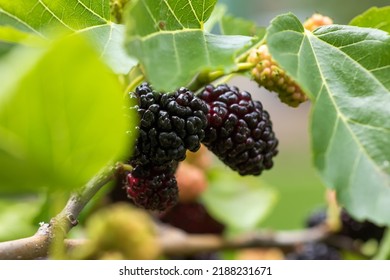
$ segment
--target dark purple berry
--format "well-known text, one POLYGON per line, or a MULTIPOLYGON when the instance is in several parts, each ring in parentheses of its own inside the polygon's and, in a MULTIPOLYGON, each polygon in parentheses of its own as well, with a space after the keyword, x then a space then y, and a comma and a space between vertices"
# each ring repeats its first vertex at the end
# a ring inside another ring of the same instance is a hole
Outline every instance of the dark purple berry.
POLYGON ((349 213, 344 209, 343 209, 340 215, 342 226, 341 230, 338 234, 347 236, 353 239, 357 239, 363 241, 367 241, 371 239, 374 239, 378 241, 382 239, 385 229, 385 227, 381 227, 369 221, 358 221, 351 217, 349 213))
POLYGON ((289 253, 286 255, 286 259, 291 260, 340 260, 341 256, 340 252, 336 249, 327 245, 327 244, 319 242, 312 242, 304 244, 300 247, 294 252, 289 253))
POLYGON ((260 175, 263 170, 272 168, 273 164, 273 158, 277 153, 278 140, 276 139, 268 113, 263 109, 262 104, 258 101, 254 101, 248 92, 241 91, 236 87, 223 84, 216 87, 212 85, 208 85, 199 96, 208 105, 208 125, 205 131, 206 133, 203 143, 227 165, 234 170, 238 171, 242 175, 260 175))
POLYGON ((313 227, 317 226, 326 222, 327 216, 327 214, 326 209, 320 209, 315 211, 307 218, 306 223, 306 227, 310 228, 313 227))
POLYGON ((178 189, 177 182, 174 175, 174 170, 161 168, 162 169, 149 168, 151 167, 145 168, 141 166, 137 166, 132 172, 127 175, 127 182, 126 189, 128 197, 138 206, 150 210, 163 211, 175 205, 178 200, 178 189))
POLYGON ((212 218, 205 207, 201 203, 195 202, 190 203, 180 203, 175 206, 162 214, 160 217, 161 221, 183 230, 189 233, 200 234, 221 234, 224 229, 224 225, 212 218))

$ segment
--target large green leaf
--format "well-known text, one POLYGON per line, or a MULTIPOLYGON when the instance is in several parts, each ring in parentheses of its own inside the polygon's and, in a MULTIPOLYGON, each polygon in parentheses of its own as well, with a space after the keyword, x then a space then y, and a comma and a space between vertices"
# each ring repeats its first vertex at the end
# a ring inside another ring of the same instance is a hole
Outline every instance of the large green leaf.
POLYGON ((257 178, 251 177, 243 177, 233 172, 228 172, 222 169, 217 169, 210 171, 210 185, 206 191, 202 196, 202 198, 209 212, 218 220, 227 226, 230 232, 242 232, 255 229, 267 215, 275 204, 276 200, 276 192, 257 178))
POLYGON ((35 217, 39 212, 40 207, 43 203, 43 199, 40 197, 18 197, 16 198, 0 198, 0 224, 2 225, 0 228, 0 242, 4 241, 13 240, 26 237, 33 235, 36 231, 39 223, 34 224, 33 222, 35 217))
MULTIPOLYGON (((102 56, 114 70, 115 72, 125 74, 137 63, 134 59, 129 58, 123 48, 124 27, 110 22, 110 11, 109 0, 96 1, 82 0, 61 0, 57 1, 45 0, 14 1, 0 0, 0 26, 11 26, 21 31, 31 33, 50 38, 56 37, 60 34, 65 34, 80 33, 87 34, 92 40, 93 45, 101 52, 102 56)), ((0 40, 5 38, 0 35, 0 40)))
POLYGON ((125 37, 125 27, 122 25, 111 23, 112 24, 101 25, 79 31, 78 33, 85 35, 93 42, 100 55, 115 72, 119 74, 124 74, 129 72, 133 66, 134 66, 139 62, 133 58, 128 56, 123 46, 125 37))
POLYGON ((107 24, 110 19, 109 0, 96 1, 82 0, 61 0, 57 1, 47 0, 18 0, 14 1, 4 0, 0 0, 0 5, 1 25, 11 25, 17 27, 22 27, 23 29, 42 34, 50 34, 50 32, 67 31, 71 32, 97 25, 107 24))
POLYGON ((132 2, 126 14, 128 39, 126 47, 129 54, 138 58, 144 68, 146 77, 158 90, 169 91, 188 84, 200 71, 220 70, 231 71, 235 66, 234 59, 236 53, 250 42, 251 38, 243 36, 220 36, 210 34, 204 31, 203 24, 209 17, 216 1, 198 1, 180 0, 162 1, 141 0, 132 2))
POLYGON ((298 19, 290 14, 280 16, 273 20, 268 32, 267 40, 271 54, 278 62, 305 90, 311 98, 314 104, 311 127, 313 149, 315 164, 327 186, 336 189, 339 201, 354 216, 361 219, 367 218, 381 224, 390 224, 390 54, 390 35, 386 32, 374 29, 335 25, 320 28, 313 33, 304 30, 298 19))
POLYGON ((41 187, 68 189, 79 187, 108 164, 118 159, 131 144, 129 140, 133 135, 127 136, 125 131, 134 130, 134 120, 131 129, 128 119, 124 117, 123 107, 129 105, 125 103, 122 94, 122 89, 117 79, 98 58, 97 52, 77 36, 73 36, 65 40, 58 41, 48 49, 18 48, 0 62, 0 152, 0 192, 34 191, 41 187))
POLYGON ((173 90, 181 86, 186 86, 201 70, 217 70, 222 69, 229 72, 235 68, 234 60, 236 51, 249 43, 251 38, 240 36, 222 36, 205 33, 201 30, 196 29, 181 32, 167 32, 157 33, 144 39, 133 39, 126 45, 132 54, 138 58, 144 67, 147 78, 154 86, 156 89, 168 91, 173 90))
POLYGON ((133 0, 130 4, 129 12, 132 16, 127 16, 128 28, 129 35, 134 35, 145 36, 160 31, 170 31, 186 29, 202 29, 204 24, 210 16, 213 10, 217 0, 137 0, 133 0))
POLYGON ((373 7, 368 10, 362 14, 354 18, 350 23, 350 25, 358 26, 363 27, 370 27, 380 29, 385 31, 390 32, 390 6, 386 6, 388 7, 377 8, 379 7, 373 7))
POLYGON ((0 24, 0 40, 4 42, 13 43, 25 44, 30 45, 35 45, 44 44, 45 40, 41 37, 33 33, 26 32, 16 28, 9 26, 1 26, 0 24))

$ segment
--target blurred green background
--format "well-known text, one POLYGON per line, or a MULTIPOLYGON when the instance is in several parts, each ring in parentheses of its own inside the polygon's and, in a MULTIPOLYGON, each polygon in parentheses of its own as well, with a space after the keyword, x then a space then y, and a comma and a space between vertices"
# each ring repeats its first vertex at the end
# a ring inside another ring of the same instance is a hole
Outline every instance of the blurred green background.
MULTIPOLYGON (((241 89, 249 91, 255 99, 260 100, 271 115, 275 131, 280 141, 279 148, 279 154, 275 159, 275 164, 272 170, 264 172, 260 179, 277 189, 279 194, 276 205, 261 225, 262 228, 287 229, 300 228, 304 226, 304 222, 308 215, 314 210, 325 205, 325 188, 312 164, 310 148, 309 123, 310 106, 308 102, 295 109, 280 103, 276 95, 258 87, 256 83, 245 78, 238 77, 228 83, 236 85, 241 89)), ((329 16, 338 24, 348 24, 351 19, 374 6, 380 7, 390 4, 389 0, 352 0, 306 1, 300 0, 292 1, 284 0, 280 1, 270 0, 265 1, 253 0, 238 1, 234 0, 220 0, 219 2, 226 5, 230 14, 255 21, 262 26, 268 26, 270 21, 276 16, 290 11, 303 21, 316 12, 329 16)))
POLYGON ((317 0, 313 1, 301 0, 295 0, 291 1, 287 0, 245 0, 241 1, 235 0, 219 0, 219 3, 224 4, 228 7, 228 11, 232 14, 254 20, 261 25, 267 26, 272 18, 280 14, 291 12, 295 14, 299 19, 304 20, 313 13, 316 12, 330 16, 336 24, 346 24, 357 15, 374 6, 385 6, 390 4, 390 0, 335 0, 321 1, 317 0))

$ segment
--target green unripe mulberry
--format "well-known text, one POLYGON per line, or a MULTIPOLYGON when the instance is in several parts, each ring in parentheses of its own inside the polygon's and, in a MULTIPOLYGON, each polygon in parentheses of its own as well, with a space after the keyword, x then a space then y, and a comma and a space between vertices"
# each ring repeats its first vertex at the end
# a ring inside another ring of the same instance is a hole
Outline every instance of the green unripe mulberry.
POLYGON ((253 50, 248 57, 248 62, 256 65, 251 72, 252 76, 257 83, 270 91, 276 92, 282 102, 292 107, 296 107, 303 102, 307 100, 307 97, 298 84, 289 76, 288 76, 284 70, 280 68, 269 52, 267 45, 263 44, 258 48, 253 50))

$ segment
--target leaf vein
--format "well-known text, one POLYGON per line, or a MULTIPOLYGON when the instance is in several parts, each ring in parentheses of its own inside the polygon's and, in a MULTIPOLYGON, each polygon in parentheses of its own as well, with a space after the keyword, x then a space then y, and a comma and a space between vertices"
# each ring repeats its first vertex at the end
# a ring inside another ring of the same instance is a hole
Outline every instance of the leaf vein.
POLYGON ((73 31, 76 31, 68 25, 61 19, 47 6, 46 5, 42 0, 38 0, 39 3, 43 6, 45 10, 49 12, 52 16, 52 17, 56 19, 61 23, 67 28, 73 31))
POLYGON ((0 14, 2 13, 14 19, 20 23, 25 26, 32 31, 39 35, 43 37, 43 35, 37 30, 26 22, 24 21, 12 14, 7 11, 3 10, 5 9, 0 8, 0 14))
POLYGON ((110 27, 110 31, 109 34, 108 39, 104 46, 101 54, 100 57, 103 57, 105 53, 107 50, 109 44, 112 38, 113 31, 114 29, 113 25, 108 26, 110 27))
MULTIPOLYGON (((93 10, 89 7, 86 6, 82 1, 78 0, 76 1, 88 11, 100 19, 106 22, 107 22, 107 19, 103 18, 102 16, 98 14, 93 10)), ((103 10, 104 12, 104 9, 103 10)))
MULTIPOLYGON (((347 123, 348 123, 348 120, 339 109, 335 100, 329 88, 326 83, 321 66, 316 56, 314 55, 314 56, 316 60, 321 77, 322 80, 325 85, 329 97, 337 114, 337 118, 341 120, 344 124, 357 146, 362 152, 362 153, 366 155, 367 159, 371 161, 376 169, 381 173, 381 171, 373 158, 371 157, 366 149, 360 142, 356 135, 347 123)), ((310 40, 308 40, 310 44, 313 54, 316 54, 315 53, 313 45, 312 45, 310 40)), ((338 50, 337 46, 336 48, 330 44, 326 42, 325 43, 332 47, 338 50)), ((352 60, 354 60, 352 58, 347 55, 346 56, 352 60)), ((362 67, 366 72, 370 73, 366 69, 362 67)), ((356 64, 360 66, 362 65, 358 64, 356 64)), ((326 151, 325 155, 325 157, 327 153, 326 151)), ((324 42, 323 40, 320 41, 324 42)))
POLYGON ((167 1, 168 0, 163 0, 163 1, 169 10, 172 15, 180 25, 184 28, 185 28, 183 24, 182 23, 179 18, 178 19, 174 11, 167 1))

